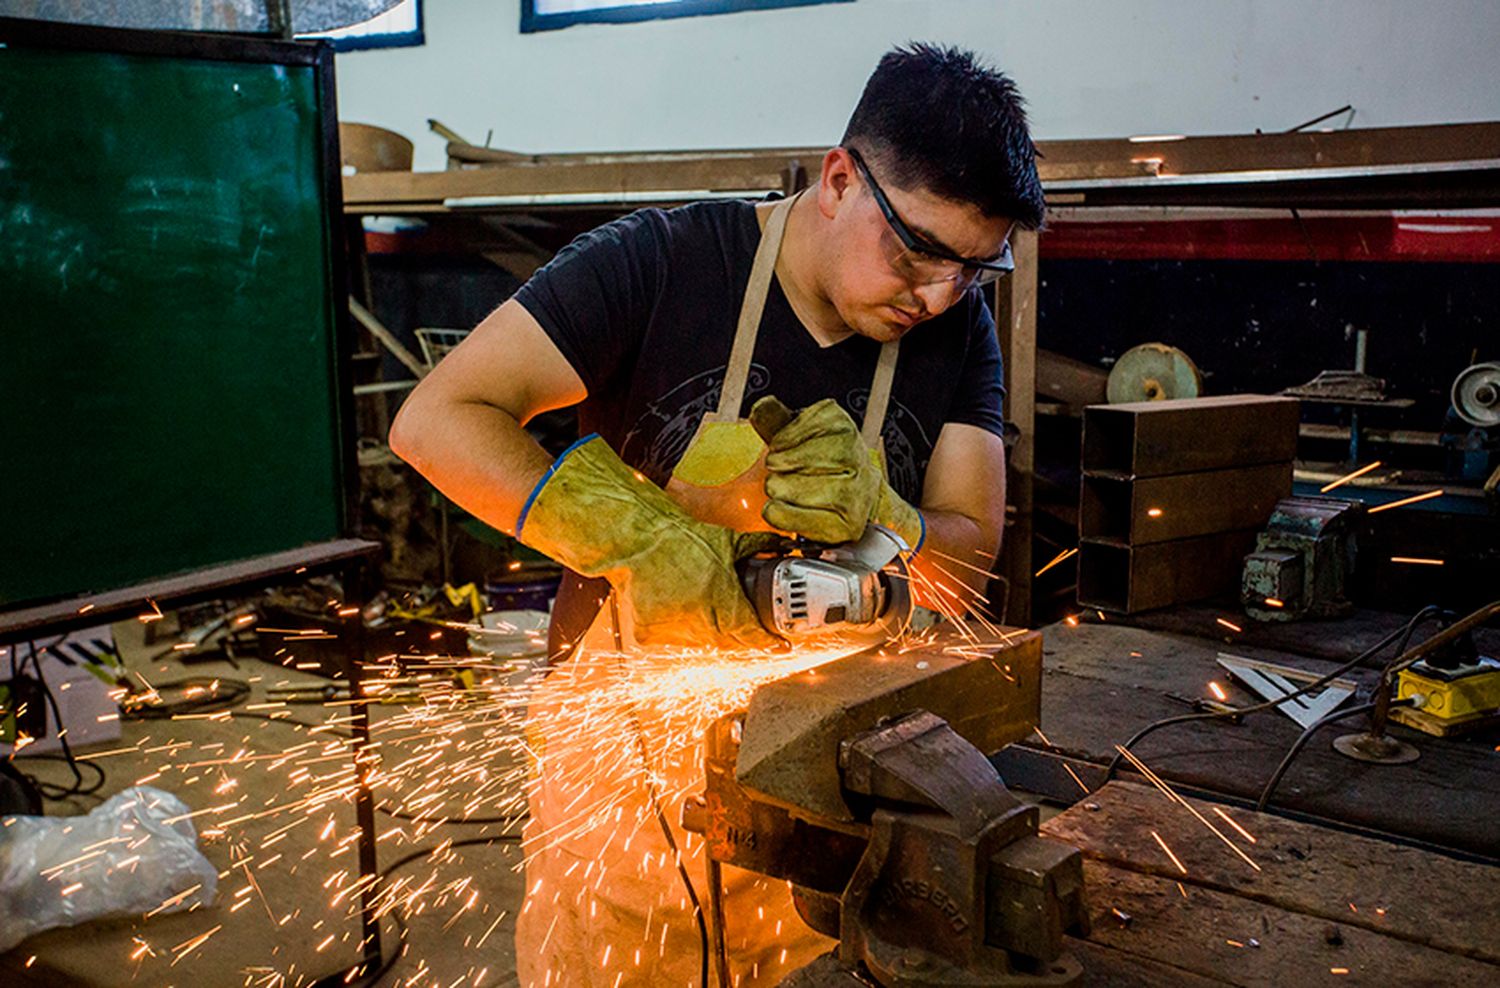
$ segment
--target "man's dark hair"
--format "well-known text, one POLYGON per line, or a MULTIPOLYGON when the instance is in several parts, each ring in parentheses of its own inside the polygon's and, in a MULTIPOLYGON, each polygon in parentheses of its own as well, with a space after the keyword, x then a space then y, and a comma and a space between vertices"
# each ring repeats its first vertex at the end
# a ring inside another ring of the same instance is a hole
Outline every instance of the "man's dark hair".
POLYGON ((886 53, 869 79, 840 144, 855 147, 870 162, 882 183, 910 189, 923 187, 943 197, 975 205, 988 216, 1012 219, 1025 230, 1041 227, 1045 216, 1045 201, 1035 163, 1035 149, 1028 130, 1023 100, 1011 78, 982 64, 972 52, 916 42, 886 53))

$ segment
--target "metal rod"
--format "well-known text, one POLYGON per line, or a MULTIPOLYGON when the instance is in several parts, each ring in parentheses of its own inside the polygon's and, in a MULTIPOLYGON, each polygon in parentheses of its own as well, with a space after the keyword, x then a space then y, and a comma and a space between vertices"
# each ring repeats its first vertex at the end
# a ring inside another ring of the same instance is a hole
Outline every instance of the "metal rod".
POLYGON ((1347 104, 1337 109, 1323 114, 1289 129, 1285 133, 1295 133, 1320 123, 1331 118, 1353 110, 1352 104, 1347 104))
POLYGON ((376 900, 379 880, 374 802, 369 780, 375 756, 371 748, 369 707, 363 689, 361 666, 364 660, 363 585, 364 568, 362 561, 355 561, 345 569, 343 595, 345 608, 356 608, 344 625, 344 672, 349 684, 349 702, 353 740, 353 757, 356 773, 355 812, 360 833, 357 848, 360 877, 368 880, 360 892, 363 950, 368 974, 378 969, 382 959, 381 939, 376 900))
POLYGON ((719 988, 730 988, 730 983, 725 934, 722 883, 722 869, 720 863, 709 854, 705 853, 706 871, 708 887, 709 913, 710 957, 713 968, 713 977, 719 988))

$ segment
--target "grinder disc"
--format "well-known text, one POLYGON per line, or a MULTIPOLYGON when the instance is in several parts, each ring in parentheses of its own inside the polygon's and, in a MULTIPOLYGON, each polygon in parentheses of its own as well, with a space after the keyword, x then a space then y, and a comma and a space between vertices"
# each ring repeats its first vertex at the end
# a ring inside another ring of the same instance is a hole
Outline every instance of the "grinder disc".
POLYGON ((1202 390, 1202 376, 1195 364, 1181 349, 1155 342, 1134 346, 1119 358, 1110 372, 1107 383, 1107 399, 1110 404, 1198 397, 1202 390))
POLYGON ((1456 413, 1466 422, 1474 426, 1489 427, 1500 425, 1500 361, 1476 364, 1467 368, 1456 377, 1451 390, 1451 400, 1456 413))

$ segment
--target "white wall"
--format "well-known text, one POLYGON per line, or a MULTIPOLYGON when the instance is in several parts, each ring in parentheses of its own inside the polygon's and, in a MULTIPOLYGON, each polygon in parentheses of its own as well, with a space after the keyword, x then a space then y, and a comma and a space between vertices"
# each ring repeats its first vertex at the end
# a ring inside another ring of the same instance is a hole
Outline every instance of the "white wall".
POLYGON ((1043 139, 1158 133, 1209 134, 1285 129, 1349 102, 1356 107, 1355 127, 1500 119, 1500 2, 1492 0, 880 0, 627 24, 591 25, 520 35, 518 0, 427 0, 425 47, 353 52, 337 58, 341 118, 393 128, 416 142, 418 170, 443 167, 443 141, 427 130, 426 119, 435 116, 471 141, 526 152, 821 145, 835 142, 866 78, 882 51, 907 40, 951 42, 977 49, 1014 77, 1029 101, 1035 135, 1043 139))

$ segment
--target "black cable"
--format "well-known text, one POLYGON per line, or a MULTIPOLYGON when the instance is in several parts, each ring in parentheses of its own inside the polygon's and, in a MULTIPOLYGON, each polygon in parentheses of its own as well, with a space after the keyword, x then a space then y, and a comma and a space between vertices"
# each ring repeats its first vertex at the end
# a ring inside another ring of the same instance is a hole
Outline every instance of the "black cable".
POLYGON ((310 984, 309 988, 372 988, 393 968, 397 960, 402 956, 408 942, 409 929, 398 914, 391 912, 387 913, 397 928, 397 943, 388 958, 383 958, 378 968, 366 975, 359 974, 369 962, 367 959, 343 969, 318 977, 310 984))
MULTIPOLYGON (((403 953, 408 941, 409 929, 397 913, 392 910, 385 914, 391 917, 399 929, 399 938, 397 946, 379 968, 367 975, 357 974, 367 962, 365 961, 318 978, 312 982, 311 988, 373 988, 393 967, 403 953)), ((488 837, 466 839, 414 851, 400 858, 378 873, 377 887, 399 869, 409 864, 455 848, 516 841, 520 839, 519 835, 497 835, 488 837)))
MULTIPOLYGON (((1324 726, 1346 718, 1371 711, 1377 706, 1376 702, 1372 701, 1348 709, 1331 712, 1307 727, 1289 749, 1263 789, 1255 806, 1256 812, 1264 812, 1271 796, 1293 761, 1313 735, 1324 726)), ((1414 701, 1409 698, 1393 702, 1391 706, 1414 706, 1414 701)))
MULTIPOLYGON (((1320 688, 1339 676, 1362 664, 1399 638, 1408 641, 1415 628, 1422 622, 1443 611, 1435 605, 1428 605, 1420 610, 1401 628, 1393 631, 1353 659, 1282 697, 1242 707, 1228 707, 1224 709, 1172 716, 1147 724, 1121 746, 1128 750, 1145 737, 1159 729, 1176 724, 1193 721, 1234 718, 1278 707, 1286 701, 1320 688)), ((1106 768, 1103 782, 1109 782, 1124 758, 1123 754, 1117 752, 1106 768)))
MULTIPOLYGON (((76 796, 86 796, 94 794, 105 785, 107 776, 103 768, 95 763, 76 758, 67 739, 59 706, 42 670, 34 640, 28 643, 28 658, 32 665, 36 679, 42 691, 58 731, 57 738, 63 752, 63 756, 36 754, 24 757, 67 762, 74 779, 73 786, 65 787, 45 782, 27 774, 28 779, 36 790, 46 799, 60 801, 76 796), (99 775, 92 786, 85 783, 79 766, 86 766, 99 775)), ((43 652, 64 640, 65 634, 43 648, 43 652)), ((13 680, 17 675, 17 665, 12 655, 11 668, 13 680)), ((24 669, 24 659, 20 668, 24 669)))
MULTIPOLYGON (((68 763, 72 769, 76 780, 73 786, 64 787, 41 780, 26 772, 20 772, 44 798, 53 801, 61 801, 76 796, 88 796, 97 793, 105 784, 107 776, 104 769, 95 762, 54 754, 23 754, 19 758, 68 763), (85 767, 98 775, 91 785, 84 784, 82 775, 77 770, 85 767)), ((11 764, 21 771, 13 759, 11 764)))
POLYGON ((121 699, 122 718, 134 720, 161 720, 184 714, 198 714, 220 712, 239 706, 249 699, 253 689, 248 682, 231 678, 230 677, 189 677, 153 685, 149 693, 131 692, 121 699), (186 691, 195 688, 203 688, 205 696, 168 701, 159 699, 164 692, 170 690, 186 691), (153 694, 158 698, 156 702, 146 701, 153 694), (131 707, 132 700, 140 705, 131 707))

